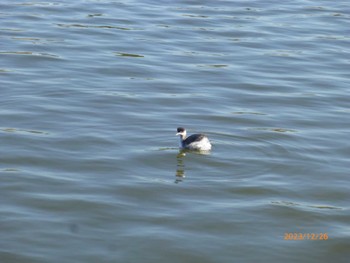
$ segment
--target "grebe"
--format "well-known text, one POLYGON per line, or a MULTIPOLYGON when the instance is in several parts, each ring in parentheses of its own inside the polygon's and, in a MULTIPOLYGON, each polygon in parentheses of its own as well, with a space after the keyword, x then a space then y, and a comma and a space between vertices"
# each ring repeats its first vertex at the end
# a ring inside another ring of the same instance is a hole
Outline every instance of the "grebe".
POLYGON ((186 132, 185 128, 181 127, 179 127, 178 126, 176 135, 180 135, 180 148, 185 149, 194 150, 205 151, 209 151, 211 148, 211 144, 209 140, 205 135, 201 134, 193 134, 186 138, 186 132))

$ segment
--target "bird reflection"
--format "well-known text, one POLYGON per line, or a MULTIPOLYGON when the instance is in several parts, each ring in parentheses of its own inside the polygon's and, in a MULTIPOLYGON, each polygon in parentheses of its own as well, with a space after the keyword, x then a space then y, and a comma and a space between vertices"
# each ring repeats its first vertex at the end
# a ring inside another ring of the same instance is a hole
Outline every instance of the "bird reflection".
POLYGON ((175 183, 179 183, 182 182, 185 177, 185 166, 183 160, 183 159, 186 155, 186 154, 185 150, 180 150, 178 154, 177 155, 177 163, 176 176, 175 183))
POLYGON ((177 163, 176 176, 175 183, 179 183, 183 181, 185 177, 185 165, 184 163, 185 157, 187 153, 194 154, 206 155, 210 154, 210 151, 193 151, 185 149, 180 149, 178 154, 177 155, 177 163))

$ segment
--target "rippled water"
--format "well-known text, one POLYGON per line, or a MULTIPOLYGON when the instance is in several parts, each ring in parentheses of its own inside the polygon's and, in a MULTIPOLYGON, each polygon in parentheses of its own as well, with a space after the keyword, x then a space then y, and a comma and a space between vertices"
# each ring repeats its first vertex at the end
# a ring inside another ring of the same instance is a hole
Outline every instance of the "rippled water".
POLYGON ((350 99, 349 94, 350 42, 349 31, 350 6, 348 1, 146 1, 79 0, 75 1, 5 1, 0 2, 0 134, 1 138, 0 173, 0 262, 216 262, 348 262, 350 242, 349 177, 350 99), (179 154, 176 127, 185 126, 190 133, 205 132, 214 144, 210 155, 191 153, 179 154), (289 233, 298 233, 297 240, 285 240, 289 233))

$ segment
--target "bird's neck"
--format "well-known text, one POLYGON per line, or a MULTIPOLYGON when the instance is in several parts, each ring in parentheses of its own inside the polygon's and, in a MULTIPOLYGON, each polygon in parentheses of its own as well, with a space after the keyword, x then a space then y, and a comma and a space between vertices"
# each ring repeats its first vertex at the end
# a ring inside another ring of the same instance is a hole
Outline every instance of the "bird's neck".
POLYGON ((183 146, 183 142, 185 139, 186 138, 185 135, 180 135, 179 138, 179 145, 181 149, 183 146))

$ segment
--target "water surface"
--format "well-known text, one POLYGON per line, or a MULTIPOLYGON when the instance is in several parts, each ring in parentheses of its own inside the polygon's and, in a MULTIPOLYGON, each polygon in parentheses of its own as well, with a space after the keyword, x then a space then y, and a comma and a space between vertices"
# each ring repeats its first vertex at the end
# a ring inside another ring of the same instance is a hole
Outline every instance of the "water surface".
POLYGON ((0 197, 2 201, 0 225, 0 262, 202 262, 347 262, 349 257, 350 234, 349 139, 350 108, 349 87, 349 21, 350 7, 347 1, 318 1, 308 0, 276 2, 272 1, 87 1, 5 1, 0 4, 0 119, 1 152, 0 161, 0 197), (208 155, 192 153, 179 154, 176 130, 178 126, 185 126, 189 133, 204 132, 213 142, 213 151, 208 155), (288 233, 302 234, 304 240, 284 240, 288 233), (327 234, 328 240, 311 240, 311 234, 327 234))

